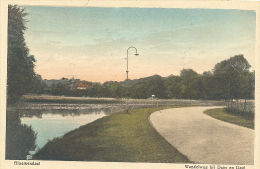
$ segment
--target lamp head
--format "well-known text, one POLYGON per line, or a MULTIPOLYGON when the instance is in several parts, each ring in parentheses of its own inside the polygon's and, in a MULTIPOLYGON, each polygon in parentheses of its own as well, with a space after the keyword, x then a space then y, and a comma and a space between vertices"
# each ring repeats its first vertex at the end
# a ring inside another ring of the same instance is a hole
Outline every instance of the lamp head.
POLYGON ((136 53, 135 55, 137 56, 140 55, 136 53))

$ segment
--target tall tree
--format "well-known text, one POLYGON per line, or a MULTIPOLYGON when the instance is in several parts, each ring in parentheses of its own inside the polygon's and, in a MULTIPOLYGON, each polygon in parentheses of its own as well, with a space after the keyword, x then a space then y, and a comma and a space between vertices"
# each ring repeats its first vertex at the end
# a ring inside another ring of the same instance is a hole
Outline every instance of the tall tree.
POLYGON ((214 76, 217 80, 219 82, 218 85, 219 93, 221 93, 221 97, 224 99, 233 99, 244 98, 246 94, 245 93, 244 89, 251 85, 249 84, 250 82, 249 68, 251 67, 247 60, 245 59, 243 55, 236 55, 228 59, 216 64, 214 69, 213 70, 214 76), (247 84, 247 86, 244 85, 247 84))
POLYGON ((125 95, 126 89, 117 82, 113 82, 110 86, 110 90, 112 98, 113 97, 124 97, 125 95))
POLYGON ((146 83, 142 82, 138 83, 133 86, 132 85, 131 91, 131 95, 129 95, 133 98, 138 99, 146 99, 147 97, 147 87, 146 83))
POLYGON ((165 82, 166 92, 167 98, 171 98, 169 99, 176 98, 180 98, 181 96, 180 97, 181 89, 181 78, 178 76, 174 76, 172 75, 168 77, 165 82))
POLYGON ((198 73, 191 69, 183 69, 180 74, 181 80, 182 80, 182 84, 181 97, 185 99, 197 99, 199 94, 199 77, 198 73))
POLYGON ((164 80, 161 76, 157 75, 155 75, 154 78, 147 83, 147 96, 156 95, 156 97, 161 98, 166 98, 165 90, 164 80))
POLYGON ((31 92, 34 93, 39 94, 43 94, 45 92, 44 88, 46 87, 46 83, 45 85, 42 81, 41 75, 37 74, 36 73, 35 77, 32 82, 32 87, 31 92))
POLYGON ((245 72, 241 72, 240 79, 241 77, 241 85, 240 83, 239 88, 240 94, 239 92, 240 98, 247 99, 253 99, 254 97, 254 88, 255 76, 254 72, 247 72, 243 71, 245 72))
POLYGON ((16 102, 19 98, 22 95, 29 91, 31 87, 32 81, 35 76, 34 67, 34 62, 36 61, 33 55, 29 55, 29 50, 25 42, 24 36, 24 32, 26 29, 25 25, 26 21, 24 17, 28 14, 23 11, 26 9, 21 9, 15 5, 8 5, 8 40, 7 63, 7 103, 12 104, 16 102))

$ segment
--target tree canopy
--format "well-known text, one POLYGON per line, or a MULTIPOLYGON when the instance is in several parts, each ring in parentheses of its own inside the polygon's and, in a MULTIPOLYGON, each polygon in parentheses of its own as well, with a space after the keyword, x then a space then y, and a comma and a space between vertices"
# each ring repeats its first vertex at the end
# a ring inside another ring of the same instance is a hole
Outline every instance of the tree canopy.
MULTIPOLYGON (((201 74, 199 74, 195 71, 191 69, 184 69, 180 71, 180 75, 171 75, 165 78, 158 75, 151 76, 146 78, 131 80, 132 85, 128 87, 124 86, 125 82, 118 82, 114 81, 106 82, 102 85, 101 84, 95 85, 89 90, 85 91, 76 90, 60 92, 65 95, 74 96, 106 97, 128 97, 138 99, 145 99, 149 98, 153 95, 160 99, 195 99, 218 100, 225 99, 223 100, 232 99, 254 99, 254 87, 255 77, 254 72, 249 72, 250 65, 243 55, 237 55, 226 60, 217 63, 212 71, 205 71, 201 74)), ((54 89, 62 86, 56 86, 51 92, 50 94, 57 94, 54 89)))
POLYGON ((249 68, 251 67, 247 60, 245 59, 243 55, 238 55, 231 57, 228 59, 216 64, 213 70, 214 76, 217 82, 219 91, 216 91, 220 94, 219 98, 220 97, 224 99, 237 99, 242 98, 246 96, 245 93, 246 87, 247 89, 247 96, 252 95, 252 75, 250 75, 249 68), (249 91, 249 88, 251 88, 251 91, 249 91), (247 85, 247 87, 244 86, 247 85))
POLYGON ((36 75, 34 71, 34 64, 35 60, 34 56, 29 54, 29 50, 25 43, 24 34, 25 29, 26 31, 25 23, 27 22, 24 18, 28 13, 24 13, 25 9, 21 9, 15 5, 8 5, 8 39, 7 62, 7 104, 13 104, 18 100, 20 96, 26 93, 31 89, 33 84, 33 80, 36 75))

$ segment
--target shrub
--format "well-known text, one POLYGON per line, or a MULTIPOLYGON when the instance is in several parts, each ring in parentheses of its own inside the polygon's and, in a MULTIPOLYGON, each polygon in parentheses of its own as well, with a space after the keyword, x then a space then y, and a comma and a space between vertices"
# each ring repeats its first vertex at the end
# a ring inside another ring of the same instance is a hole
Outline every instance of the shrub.
POLYGON ((224 111, 229 114, 237 115, 250 119, 254 119, 255 115, 253 111, 244 111, 236 108, 230 107, 226 107, 228 108, 224 108, 224 111))

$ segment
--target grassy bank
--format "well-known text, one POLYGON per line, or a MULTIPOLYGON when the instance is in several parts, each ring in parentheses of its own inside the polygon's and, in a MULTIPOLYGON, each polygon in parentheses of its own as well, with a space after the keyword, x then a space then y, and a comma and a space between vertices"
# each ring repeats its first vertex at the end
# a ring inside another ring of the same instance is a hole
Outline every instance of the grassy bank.
MULTIPOLYGON (((121 162, 152 162, 175 163, 188 163, 189 161, 186 156, 183 155, 163 138, 149 123, 148 118, 151 113, 156 111, 168 108, 173 108, 173 106, 169 107, 158 107, 152 108, 132 109, 127 113, 125 111, 101 118, 89 124, 82 126, 79 128, 66 134, 61 138, 57 138, 49 142, 40 150, 34 155, 33 159, 54 160, 89 161, 121 162)), ((180 107, 179 105, 174 107, 180 107)))
POLYGON ((254 119, 250 118, 248 118, 238 115, 233 114, 229 114, 223 110, 225 109, 223 108, 219 108, 217 109, 213 109, 205 111, 204 113, 214 118, 227 122, 241 126, 243 126, 249 128, 254 129, 254 119))

